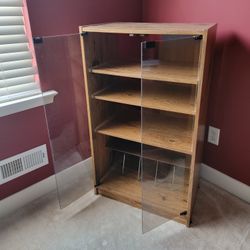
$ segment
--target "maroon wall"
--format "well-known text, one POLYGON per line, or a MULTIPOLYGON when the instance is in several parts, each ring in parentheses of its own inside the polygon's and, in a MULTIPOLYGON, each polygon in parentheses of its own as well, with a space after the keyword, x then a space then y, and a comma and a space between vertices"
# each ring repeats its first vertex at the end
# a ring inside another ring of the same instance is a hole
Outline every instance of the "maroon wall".
MULTIPOLYGON (((74 33, 78 32, 78 26, 80 25, 103 22, 120 21, 141 21, 142 15, 141 0, 106 0, 105 5, 103 0, 75 0, 71 1, 65 0, 27 0, 30 18, 32 32, 33 36, 43 36, 65 34, 74 33)), ((49 149, 48 140, 48 136, 43 108, 37 108, 27 111, 2 118, 0 118, 0 141, 1 145, 0 156, 0 160, 14 155, 30 149, 39 145, 46 143, 49 149)), ((49 165, 25 175, 5 184, 0 186, 0 200, 37 182, 53 174, 53 167, 51 163, 51 155, 49 151, 50 164, 49 165)), ((83 134, 87 135, 87 125, 83 134)))
MULTIPOLYGON (((0 159, 4 159, 10 157, 14 155, 31 149, 40 145, 47 144, 47 148, 49 149, 48 145, 49 145, 47 132, 43 108, 39 107, 23 112, 0 118, 0 142, 1 146, 0 155, 0 159)), ((50 164, 40 169, 34 171, 0 186, 0 200, 16 192, 53 174, 53 167, 51 163, 51 155, 49 151, 49 160, 50 164)))
POLYGON ((206 0, 202 1, 196 0, 177 0, 173 1, 167 0, 144 0, 143 13, 143 20, 151 22, 210 22, 218 24, 215 56, 210 94, 208 124, 217 127, 221 129, 220 143, 218 147, 208 143, 205 145, 204 162, 210 166, 250 186, 250 114, 249 110, 250 104, 250 34, 249 29, 250 17, 249 13, 250 3, 248 0, 237 1, 231 0, 224 0, 220 1, 212 0, 206 0))
POLYGON ((78 26, 87 24, 107 22, 122 21, 141 21, 142 15, 142 0, 101 0, 27 0, 33 35, 37 36, 42 35, 44 36, 49 35, 65 34, 78 32, 78 26))

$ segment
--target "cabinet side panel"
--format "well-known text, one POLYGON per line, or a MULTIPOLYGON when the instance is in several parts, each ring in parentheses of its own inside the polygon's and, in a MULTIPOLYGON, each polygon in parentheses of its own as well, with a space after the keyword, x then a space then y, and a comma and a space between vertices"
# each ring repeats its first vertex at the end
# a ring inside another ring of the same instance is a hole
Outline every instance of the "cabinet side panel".
MULTIPOLYGON (((106 146, 107 137, 103 135, 97 134, 95 131, 96 127, 101 123, 105 121, 111 112, 111 107, 109 103, 102 103, 99 101, 92 98, 92 94, 96 92, 100 88, 102 84, 101 79, 100 79, 89 71, 95 62, 97 57, 100 61, 101 60, 106 57, 107 50, 103 50, 103 43, 105 39, 105 34, 86 33, 81 36, 81 41, 83 61, 86 95, 88 116, 89 132, 90 136, 91 152, 93 161, 94 173, 94 177, 95 185, 98 185, 100 179, 106 172, 108 170, 110 153, 106 146)), ((109 45, 111 42, 109 40, 109 45)), ((81 27, 80 32, 81 34, 81 27)))
POLYGON ((209 87, 209 83, 211 76, 211 57, 212 59, 216 32, 216 26, 212 26, 203 36, 203 42, 201 47, 200 56, 199 74, 200 78, 199 87, 197 93, 197 114, 195 118, 193 141, 196 142, 193 152, 191 167, 190 183, 188 199, 188 216, 187 225, 189 226, 194 205, 199 181, 199 168, 202 161, 203 149, 205 133, 206 121, 207 108, 209 87))

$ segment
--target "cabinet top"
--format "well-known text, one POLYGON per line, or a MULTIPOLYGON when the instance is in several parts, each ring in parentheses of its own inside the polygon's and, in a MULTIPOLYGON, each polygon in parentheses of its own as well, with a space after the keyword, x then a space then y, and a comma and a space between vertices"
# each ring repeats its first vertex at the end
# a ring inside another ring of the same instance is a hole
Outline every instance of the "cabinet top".
POLYGON ((116 23, 109 23, 97 24, 85 26, 80 26, 80 32, 88 32, 109 33, 132 34, 164 34, 183 35, 202 34, 217 24, 210 23, 204 23, 200 24, 196 23, 146 23, 124 22, 118 22, 116 23))

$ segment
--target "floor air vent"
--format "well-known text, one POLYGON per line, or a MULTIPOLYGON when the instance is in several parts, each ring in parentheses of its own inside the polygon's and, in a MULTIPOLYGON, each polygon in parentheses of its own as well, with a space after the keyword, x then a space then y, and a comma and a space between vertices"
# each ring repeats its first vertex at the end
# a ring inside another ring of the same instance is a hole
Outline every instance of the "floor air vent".
POLYGON ((48 158, 46 145, 44 143, 44 145, 34 148, 30 150, 14 156, 0 161, 0 184, 6 183, 7 182, 20 176, 39 168, 48 164, 48 158))

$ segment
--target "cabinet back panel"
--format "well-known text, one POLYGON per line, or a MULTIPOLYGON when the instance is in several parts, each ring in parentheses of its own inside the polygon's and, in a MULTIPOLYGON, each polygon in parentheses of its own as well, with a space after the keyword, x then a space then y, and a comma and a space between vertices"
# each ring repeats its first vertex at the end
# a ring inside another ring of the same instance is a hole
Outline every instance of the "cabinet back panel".
POLYGON ((192 38, 188 39, 173 40, 162 42, 159 45, 159 59, 163 61, 176 62, 189 63, 192 65, 198 65, 200 48, 200 40, 196 40, 192 38))

